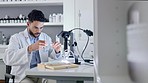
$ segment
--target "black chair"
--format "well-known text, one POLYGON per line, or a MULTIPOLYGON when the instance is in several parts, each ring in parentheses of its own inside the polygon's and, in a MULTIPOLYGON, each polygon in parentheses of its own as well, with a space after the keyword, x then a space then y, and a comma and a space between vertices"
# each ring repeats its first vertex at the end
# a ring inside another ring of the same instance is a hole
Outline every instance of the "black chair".
POLYGON ((13 79, 13 83, 15 82, 14 78, 15 80, 15 75, 10 74, 11 70, 11 66, 6 65, 6 70, 5 79, 5 83, 9 83, 9 79, 13 79))

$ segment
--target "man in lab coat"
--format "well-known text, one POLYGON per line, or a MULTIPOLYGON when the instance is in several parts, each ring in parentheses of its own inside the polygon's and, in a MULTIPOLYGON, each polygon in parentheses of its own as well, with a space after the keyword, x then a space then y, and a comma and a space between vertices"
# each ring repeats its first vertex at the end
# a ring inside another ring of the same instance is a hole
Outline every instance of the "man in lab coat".
POLYGON ((52 41, 50 37, 46 34, 42 32, 44 25, 44 21, 45 23, 46 19, 43 14, 42 11, 38 10, 32 10, 28 15, 28 17, 27 28, 23 31, 15 34, 11 36, 9 43, 9 45, 5 52, 4 61, 6 65, 10 65, 12 67, 11 72, 11 74, 15 75, 15 83, 34 83, 36 80, 26 76, 25 73, 26 70, 32 68, 36 67, 38 63, 45 62, 47 62, 49 57, 53 59, 58 59, 61 57, 60 54, 60 50, 61 44, 57 42, 52 43, 52 41))

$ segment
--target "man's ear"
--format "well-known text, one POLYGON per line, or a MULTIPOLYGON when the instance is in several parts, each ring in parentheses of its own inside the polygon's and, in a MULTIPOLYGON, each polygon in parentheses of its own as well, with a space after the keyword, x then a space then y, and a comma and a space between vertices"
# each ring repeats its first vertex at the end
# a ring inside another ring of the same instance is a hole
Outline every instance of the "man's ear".
POLYGON ((27 22, 27 27, 30 26, 30 22, 27 22))

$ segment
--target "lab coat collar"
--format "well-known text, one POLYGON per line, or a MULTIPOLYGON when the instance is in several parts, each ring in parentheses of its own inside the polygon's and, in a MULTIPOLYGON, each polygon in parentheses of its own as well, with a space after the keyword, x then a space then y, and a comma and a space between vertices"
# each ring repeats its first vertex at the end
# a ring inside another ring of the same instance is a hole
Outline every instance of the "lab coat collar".
POLYGON ((30 45, 31 45, 30 38, 29 40, 29 35, 27 29, 27 27, 24 31, 24 37, 26 38, 26 42, 30 45))
POLYGON ((24 36, 27 38, 29 38, 29 33, 28 35, 27 27, 24 31, 24 36))

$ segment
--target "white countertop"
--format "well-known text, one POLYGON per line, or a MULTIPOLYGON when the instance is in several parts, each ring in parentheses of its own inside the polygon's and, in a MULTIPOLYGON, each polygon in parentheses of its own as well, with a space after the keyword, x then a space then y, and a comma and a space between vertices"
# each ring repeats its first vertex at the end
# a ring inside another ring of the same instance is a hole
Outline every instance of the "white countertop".
POLYGON ((73 77, 93 77, 94 75, 94 67, 89 65, 80 65, 78 66, 80 67, 76 68, 63 69, 57 70, 43 69, 33 68, 31 69, 26 71, 26 75, 30 75, 43 76, 64 76, 68 77, 66 76, 73 77))

